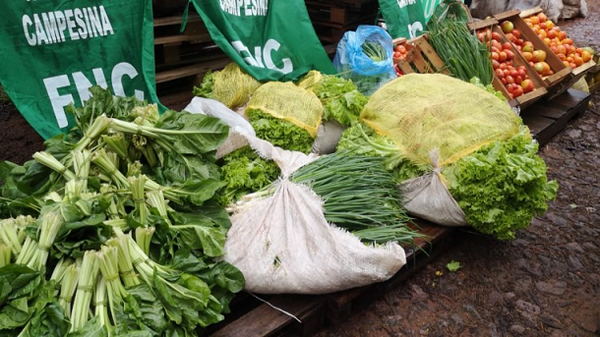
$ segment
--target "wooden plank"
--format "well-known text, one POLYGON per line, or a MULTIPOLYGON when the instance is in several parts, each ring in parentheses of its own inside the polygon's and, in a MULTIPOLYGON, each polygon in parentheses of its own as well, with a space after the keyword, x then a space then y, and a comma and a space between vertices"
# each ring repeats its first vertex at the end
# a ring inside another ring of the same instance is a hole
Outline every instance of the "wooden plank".
POLYGON ((537 14, 544 11, 543 10, 540 6, 539 6, 537 6, 535 7, 521 11, 520 15, 522 18, 526 18, 535 14, 537 14))
MULTIPOLYGON (((273 336, 285 329, 289 329, 291 325, 300 325, 295 319, 277 310, 266 304, 262 304, 245 315, 210 335, 215 337, 260 336, 273 336)), ((321 309, 325 307, 325 298, 321 296, 295 295, 279 295, 268 300, 270 304, 287 312, 301 320, 308 319, 311 314, 322 313, 321 309)))
MULTIPOLYGON (((175 25, 180 25, 182 22, 182 15, 173 15, 175 16, 170 16, 155 18, 154 21, 154 27, 161 27, 175 25)), ((200 22, 202 21, 198 14, 192 11, 190 11, 188 17, 188 19, 187 24, 191 23, 200 22)))
POLYGON ((523 122, 528 126, 531 132, 534 137, 542 146, 548 142, 549 140, 547 132, 543 132, 552 126, 551 125, 555 122, 553 119, 532 115, 530 116, 526 115, 522 115, 523 122))
POLYGON ((185 34, 181 34, 166 36, 156 37, 154 43, 156 45, 168 45, 179 44, 184 42, 193 43, 197 43, 211 41, 210 33, 206 32, 207 33, 202 33, 189 35, 185 34))

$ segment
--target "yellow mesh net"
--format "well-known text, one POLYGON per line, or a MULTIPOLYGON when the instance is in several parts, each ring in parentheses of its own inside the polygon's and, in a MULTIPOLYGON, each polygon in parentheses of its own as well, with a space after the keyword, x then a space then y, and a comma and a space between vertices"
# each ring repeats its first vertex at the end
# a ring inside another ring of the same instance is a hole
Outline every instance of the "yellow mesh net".
POLYGON ((277 118, 285 120, 308 131, 313 138, 316 137, 318 126, 320 125, 323 114, 323 107, 318 97, 311 91, 299 87, 290 82, 267 82, 258 88, 252 97, 248 105, 247 109, 258 109, 277 118))
POLYGON ((253 92, 262 84, 251 76, 243 72, 236 63, 230 63, 221 71, 214 73, 213 96, 215 99, 223 103, 231 109, 242 106, 248 102, 253 92))
POLYGON ((437 149, 440 166, 448 165, 477 150, 482 146, 496 140, 504 140, 518 133, 521 120, 505 103, 492 94, 473 85, 445 75, 437 74, 408 74, 386 84, 373 94, 361 113, 361 121, 383 135, 390 137, 396 143, 407 158, 417 164, 431 164, 430 151, 437 149))

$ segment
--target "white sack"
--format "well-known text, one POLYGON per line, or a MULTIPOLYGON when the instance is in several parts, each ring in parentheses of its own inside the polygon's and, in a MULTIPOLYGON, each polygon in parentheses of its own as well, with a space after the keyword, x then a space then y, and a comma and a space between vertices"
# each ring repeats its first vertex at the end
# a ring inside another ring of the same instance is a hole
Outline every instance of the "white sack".
POLYGON ((312 153, 323 154, 329 154, 335 152, 340 139, 346 127, 342 125, 338 122, 334 120, 330 120, 322 123, 318 128, 317 135, 311 149, 312 153))
POLYGON ((449 226, 467 226, 466 216, 443 182, 440 174, 441 170, 438 165, 438 160, 439 156, 437 150, 432 150, 430 153, 431 162, 434 168, 432 172, 419 177, 407 180, 402 182, 399 187, 402 197, 402 203, 408 214, 417 217, 427 220, 440 225, 449 226))
POLYGON ((562 0, 485 0, 473 0, 470 7, 471 14, 475 18, 484 19, 489 16, 502 13, 512 9, 517 9, 524 10, 539 6, 543 9, 544 12, 552 21, 557 22, 562 10, 563 6, 562 0))
POLYGON ((366 285, 386 280, 393 276, 406 262, 405 252, 396 242, 380 246, 366 246, 355 236, 348 232, 328 224, 323 214, 322 201, 309 187, 291 182, 287 177, 298 168, 314 160, 317 156, 308 156, 303 153, 283 150, 255 137, 249 136, 250 144, 261 156, 275 160, 282 168, 282 178, 274 185, 275 193, 251 203, 251 207, 243 207, 231 216, 232 225, 227 236, 224 259, 239 269, 246 278, 246 290, 257 293, 272 294, 288 293, 303 294, 323 294, 366 285))

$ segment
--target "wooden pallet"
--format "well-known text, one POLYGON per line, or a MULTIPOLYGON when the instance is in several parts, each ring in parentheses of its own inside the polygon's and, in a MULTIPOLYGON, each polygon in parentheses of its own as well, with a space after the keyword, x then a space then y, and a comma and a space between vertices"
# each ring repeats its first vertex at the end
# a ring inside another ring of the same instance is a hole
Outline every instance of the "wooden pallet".
POLYGON ((570 88, 569 90, 550 101, 541 101, 525 110, 521 112, 521 116, 524 122, 530 129, 535 138, 542 146, 546 144, 558 133, 563 130, 571 119, 581 116, 585 111, 591 98, 591 94, 570 88))
POLYGON ((352 1, 350 2, 309 0, 305 1, 308 13, 316 33, 319 38, 324 44, 337 43, 343 36, 346 31, 353 30, 360 24, 373 24, 377 15, 378 9, 378 2, 373 0, 352 1))
POLYGON ((421 36, 408 40, 401 38, 393 39, 394 46, 401 44, 405 45, 408 51, 407 55, 402 59, 394 59, 394 62, 404 74, 415 73, 435 73, 450 74, 442 59, 438 55, 433 48, 428 42, 426 35, 421 35, 421 36))
MULTIPOLYGON (((233 318, 227 317, 225 321, 209 329, 208 333, 212 336, 272 336, 288 334, 306 336, 314 333, 325 324, 337 324, 347 319, 355 310, 359 309, 376 298, 382 296, 389 290, 398 286, 415 272, 440 254, 451 245, 455 237, 456 228, 437 226, 424 221, 418 221, 421 232, 429 236, 429 240, 418 240, 417 246, 406 250, 407 264, 393 277, 388 281, 331 294, 318 296, 300 295, 279 295, 265 297, 270 304, 284 310, 299 319, 301 323, 290 316, 272 308, 269 304, 261 303, 257 306, 233 318)), ((244 307, 239 302, 237 307, 244 307)), ((231 312, 236 312, 235 306, 231 312)), ((247 305, 247 301, 241 301, 247 305)))

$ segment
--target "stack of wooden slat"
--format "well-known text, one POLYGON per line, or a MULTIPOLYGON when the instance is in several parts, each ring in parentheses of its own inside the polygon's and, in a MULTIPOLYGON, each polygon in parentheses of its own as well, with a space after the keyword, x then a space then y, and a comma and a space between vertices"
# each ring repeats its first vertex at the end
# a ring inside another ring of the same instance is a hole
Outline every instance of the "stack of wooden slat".
POLYGON ((307 0, 305 1, 309 15, 316 32, 323 44, 335 44, 342 38, 344 33, 349 30, 354 30, 359 24, 374 24, 377 18, 378 8, 378 0, 307 0))
POLYGON ((156 79, 158 96, 163 104, 170 107, 185 103, 191 99, 193 86, 198 85, 206 72, 210 70, 217 70, 222 68, 231 61, 216 45, 212 40, 207 29, 201 19, 192 7, 190 7, 188 20, 184 32, 180 34, 184 5, 167 0, 154 0, 154 20, 156 79))

